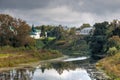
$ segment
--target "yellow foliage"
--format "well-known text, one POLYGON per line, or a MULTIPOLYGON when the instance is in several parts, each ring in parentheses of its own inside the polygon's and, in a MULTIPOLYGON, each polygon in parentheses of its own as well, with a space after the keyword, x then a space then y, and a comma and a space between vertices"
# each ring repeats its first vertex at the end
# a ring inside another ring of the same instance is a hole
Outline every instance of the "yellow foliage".
POLYGON ((102 69, 103 69, 111 76, 109 77, 113 77, 111 78, 115 80, 120 80, 120 53, 115 54, 114 56, 110 56, 101 60, 96 64, 99 65, 97 64, 101 65, 97 67, 102 67, 102 69))

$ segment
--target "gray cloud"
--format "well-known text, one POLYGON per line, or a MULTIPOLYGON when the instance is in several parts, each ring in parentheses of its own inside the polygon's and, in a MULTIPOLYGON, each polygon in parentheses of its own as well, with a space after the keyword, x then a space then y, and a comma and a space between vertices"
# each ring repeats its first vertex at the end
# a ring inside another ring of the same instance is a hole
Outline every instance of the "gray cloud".
POLYGON ((0 13, 4 13, 12 15, 14 17, 21 18, 25 20, 29 23, 31 24, 33 23, 37 25, 48 24, 61 24, 71 26, 78 26, 82 24, 82 23, 86 23, 95 24, 93 23, 106 20, 110 21, 114 19, 119 19, 120 7, 120 0, 91 0, 93 1, 87 0, 0 0, 0 13))
POLYGON ((31 9, 40 8, 47 7, 50 2, 50 0, 0 0, 0 8, 5 9, 31 9))

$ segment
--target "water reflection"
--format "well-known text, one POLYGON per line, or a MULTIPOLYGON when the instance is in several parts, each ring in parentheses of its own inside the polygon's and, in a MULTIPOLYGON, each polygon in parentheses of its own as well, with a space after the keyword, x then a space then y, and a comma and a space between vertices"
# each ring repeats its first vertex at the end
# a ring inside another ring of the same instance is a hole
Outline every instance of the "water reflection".
POLYGON ((47 70, 43 73, 45 74, 42 73, 40 69, 38 69, 36 70, 34 75, 33 80, 91 80, 87 73, 84 69, 80 69, 78 68, 74 70, 68 70, 70 71, 65 70, 62 72, 63 73, 59 75, 57 71, 55 69, 47 70))
POLYGON ((33 74, 34 74, 34 70, 30 69, 29 70, 27 69, 21 69, 17 70, 12 70, 4 72, 0 74, 0 80, 32 80, 33 74))
POLYGON ((60 62, 48 63, 44 63, 40 66, 42 67, 32 68, 25 68, 16 70, 12 70, 5 72, 1 73, 0 76, 0 80, 91 80, 88 74, 84 68, 80 68, 82 67, 81 64, 83 63, 87 63, 83 61, 75 61, 73 62, 60 62))
POLYGON ((84 60, 90 58, 88 57, 79 57, 77 58, 71 58, 64 60, 62 60, 66 62, 73 61, 84 60))

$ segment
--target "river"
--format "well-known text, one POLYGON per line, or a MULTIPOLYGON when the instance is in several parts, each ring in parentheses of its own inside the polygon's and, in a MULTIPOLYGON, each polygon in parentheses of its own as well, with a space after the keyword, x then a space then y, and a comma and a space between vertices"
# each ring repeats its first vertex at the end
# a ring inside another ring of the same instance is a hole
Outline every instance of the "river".
POLYGON ((93 65, 92 66, 89 62, 89 58, 88 60, 87 57, 78 57, 76 58, 72 58, 64 59, 59 61, 49 62, 43 62, 38 65, 35 67, 26 67, 18 69, 14 69, 7 71, 1 72, 0 75, 0 80, 106 80, 106 77, 105 79, 103 73, 99 72, 97 72, 93 65), (93 74, 94 73, 96 74, 93 74))

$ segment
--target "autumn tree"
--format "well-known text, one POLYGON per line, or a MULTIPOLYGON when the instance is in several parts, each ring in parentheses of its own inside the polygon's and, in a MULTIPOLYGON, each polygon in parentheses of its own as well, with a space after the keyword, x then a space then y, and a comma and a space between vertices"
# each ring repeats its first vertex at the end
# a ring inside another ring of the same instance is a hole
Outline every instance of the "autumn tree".
POLYGON ((0 45, 2 46, 9 45, 15 47, 26 46, 24 45, 28 44, 26 40, 30 40, 27 38, 30 38, 29 35, 30 28, 28 24, 24 21, 20 19, 13 18, 12 16, 5 14, 0 14, 0 45))
POLYGON ((0 45, 2 46, 6 45, 10 45, 11 44, 10 41, 11 39, 14 35, 13 31, 10 31, 10 26, 13 24, 14 20, 11 16, 2 14, 0 14, 0 45), (11 22, 12 22, 12 23, 11 24, 11 22))

